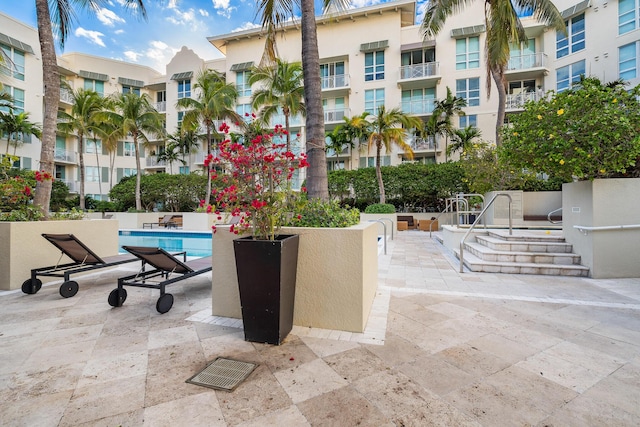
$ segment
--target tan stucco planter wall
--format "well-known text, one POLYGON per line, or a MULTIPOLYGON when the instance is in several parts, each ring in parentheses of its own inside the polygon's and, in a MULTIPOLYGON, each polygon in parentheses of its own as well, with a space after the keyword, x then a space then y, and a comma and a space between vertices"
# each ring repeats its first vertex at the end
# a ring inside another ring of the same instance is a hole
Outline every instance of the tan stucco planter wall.
MULTIPOLYGON (((57 221, 19 222, 0 222, 0 290, 19 289, 24 281, 30 277, 31 269, 56 264, 60 258, 60 251, 45 240, 40 234, 46 233, 53 234, 62 234, 67 233, 75 235, 97 254, 101 256, 109 256, 118 254, 118 220, 79 220, 57 221)), ((44 283, 59 279, 54 277, 50 278, 41 278, 44 283)), ((68 257, 63 257, 62 262, 69 262, 68 257)))
POLYGON ((142 229, 144 223, 157 223, 159 219, 163 217, 165 213, 153 212, 141 212, 137 213, 121 212, 116 212, 113 217, 119 221, 119 229, 142 229))
MULTIPOLYGON (((300 241, 294 319, 294 325, 354 332, 363 332, 369 315, 377 287, 378 264, 377 223, 362 223, 349 228, 283 228, 281 234, 300 234, 300 241)), ((232 240, 238 237, 228 231, 228 226, 220 226, 214 235, 213 242, 212 303, 214 315, 228 317, 241 318, 241 313, 232 240)))

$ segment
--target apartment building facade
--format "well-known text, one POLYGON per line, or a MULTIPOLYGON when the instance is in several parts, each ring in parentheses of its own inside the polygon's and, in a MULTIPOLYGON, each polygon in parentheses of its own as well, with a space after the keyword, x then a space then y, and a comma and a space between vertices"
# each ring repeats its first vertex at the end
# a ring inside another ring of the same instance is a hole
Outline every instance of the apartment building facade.
MULTIPOLYGON (((417 21, 415 0, 400 0, 317 17, 325 127, 328 132, 348 118, 365 112, 374 113, 380 105, 414 115, 426 121, 433 112, 435 100, 444 98, 449 87, 454 95, 468 101, 464 116, 454 118, 454 126, 461 128, 471 124, 480 129, 484 140, 494 141, 498 103, 495 85, 489 95, 486 87, 484 10, 481 1, 471 5, 461 13, 450 17, 435 39, 424 41, 417 21)), ((567 34, 559 33, 542 25, 524 11, 521 17, 529 42, 512 47, 507 72, 507 117, 522 111, 525 101, 539 99, 548 91, 564 91, 583 74, 597 77, 606 82, 621 78, 633 85, 640 84, 640 0, 590 1, 555 0, 555 4, 566 20, 567 34)), ((228 82, 236 85, 240 94, 236 109, 241 114, 251 111, 250 100, 253 89, 248 83, 251 66, 259 64, 264 47, 264 32, 258 28, 208 37, 212 46, 224 55, 222 59, 204 60, 184 46, 168 64, 164 74, 143 66, 77 53, 64 54, 58 59, 61 73, 70 86, 100 89, 104 95, 131 90, 149 94, 159 111, 165 115, 167 132, 171 133, 178 129, 184 113, 175 108, 178 98, 196 96, 192 86, 199 71, 208 68, 224 73, 228 82)), ((4 79, 5 89, 24 97, 24 110, 31 112, 31 121, 42 122, 42 82, 37 34, 35 30, 0 14, 0 42, 5 51, 22 52, 24 57, 24 81, 11 77, 4 79)), ((131 141, 122 141, 115 155, 115 171, 109 170, 109 154, 97 142, 85 144, 87 172, 86 193, 105 200, 110 185, 135 172, 131 141)), ((445 162, 445 139, 433 141, 410 133, 409 141, 415 153, 412 161, 401 150, 383 154, 383 165, 396 165, 406 161, 445 162)), ((145 172, 189 173, 202 168, 204 157, 203 149, 188 156, 184 165, 168 165, 158 161, 156 155, 165 148, 162 140, 143 147, 145 172)), ((77 140, 59 135, 56 154, 56 175, 67 182, 72 190, 77 187, 77 140)), ((301 60, 301 38, 299 22, 290 22, 277 34, 278 55, 289 62, 301 60)), ((366 149, 327 153, 329 167, 350 169, 373 166, 375 153, 366 149)), ((37 169, 40 141, 34 140, 17 148, 22 167, 37 169)), ((291 123, 295 148, 304 150, 304 119, 296 116, 291 123)), ((61 90, 61 108, 70 108, 70 104, 61 90)), ((285 123, 281 118, 275 118, 272 124, 285 123)))

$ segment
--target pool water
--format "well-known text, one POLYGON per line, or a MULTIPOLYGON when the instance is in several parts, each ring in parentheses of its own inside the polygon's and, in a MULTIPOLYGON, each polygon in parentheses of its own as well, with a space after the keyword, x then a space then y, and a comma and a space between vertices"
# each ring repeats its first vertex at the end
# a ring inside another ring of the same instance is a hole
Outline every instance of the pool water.
MULTIPOLYGON (((119 245, 120 249, 123 245, 132 246, 160 247, 169 252, 175 252, 186 251, 188 256, 198 257, 211 256, 212 252, 212 232, 192 232, 170 231, 153 231, 131 230, 119 230, 119 245)), ((121 248, 120 252, 125 252, 121 248)))

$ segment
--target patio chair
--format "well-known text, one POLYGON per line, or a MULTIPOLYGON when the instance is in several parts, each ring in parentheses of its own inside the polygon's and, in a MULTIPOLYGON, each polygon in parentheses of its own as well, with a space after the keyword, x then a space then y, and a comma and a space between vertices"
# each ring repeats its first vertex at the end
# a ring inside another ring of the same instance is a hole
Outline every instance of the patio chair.
POLYGON ((64 281, 60 287, 60 295, 65 298, 73 297, 79 290, 78 282, 70 280, 70 275, 118 265, 138 261, 140 260, 131 254, 118 255, 101 258, 90 249, 76 237, 72 234, 42 234, 43 237, 61 251, 61 255, 56 265, 31 269, 31 278, 26 280, 22 285, 22 291, 26 294, 36 294, 41 288, 42 282, 37 276, 56 277, 63 277, 64 281), (74 262, 61 264, 60 263, 64 254, 74 262))
POLYGON ((108 303, 113 307, 121 307, 128 296, 124 286, 132 286, 159 289, 161 294, 156 303, 156 309, 159 313, 163 314, 169 311, 173 304, 173 295, 164 291, 166 286, 212 270, 212 256, 186 261, 186 252, 182 252, 172 255, 161 248, 153 247, 123 246, 124 249, 143 261, 141 270, 136 274, 118 278, 118 287, 109 294, 108 303), (153 270, 146 270, 146 264, 153 266, 153 270), (182 261, 174 255, 183 255, 182 261))
POLYGON ((155 226, 167 228, 176 228, 177 226, 173 219, 174 215, 165 215, 159 222, 149 223, 143 223, 143 229, 145 228, 149 228, 153 229, 154 227, 155 226))

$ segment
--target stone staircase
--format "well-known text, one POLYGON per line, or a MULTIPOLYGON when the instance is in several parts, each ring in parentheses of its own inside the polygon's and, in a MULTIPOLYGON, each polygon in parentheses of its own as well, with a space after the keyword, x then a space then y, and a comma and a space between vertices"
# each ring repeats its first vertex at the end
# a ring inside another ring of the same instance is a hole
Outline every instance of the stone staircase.
MULTIPOLYGON (((471 235, 464 245, 464 265, 470 270, 476 272, 570 276, 588 277, 590 271, 587 267, 580 265, 580 256, 572 253, 572 245, 565 242, 560 231, 524 230, 513 230, 513 234, 509 235, 508 230, 488 230, 486 234, 475 234, 475 243, 471 235)), ((459 248, 454 254, 459 258, 459 248)))

